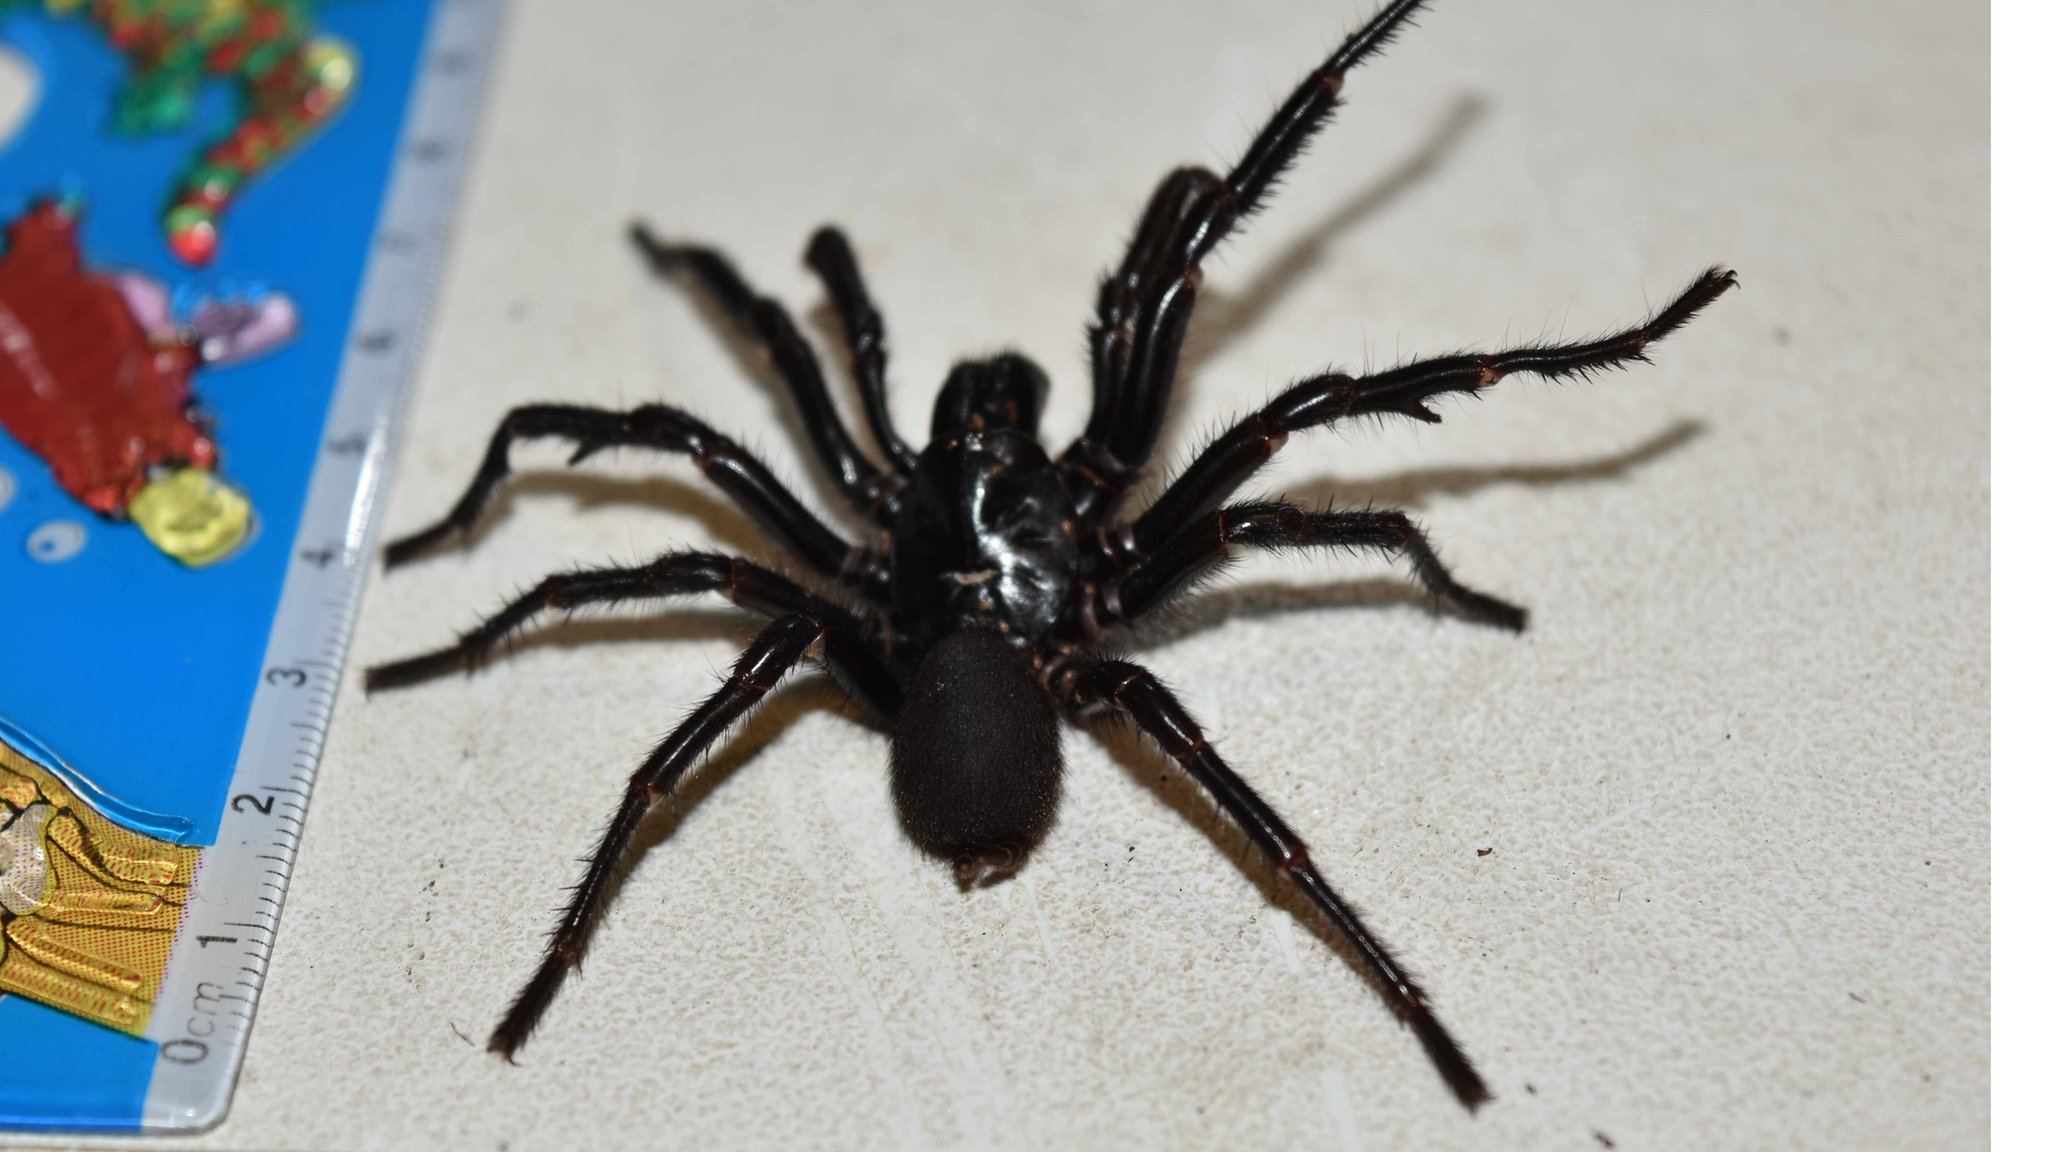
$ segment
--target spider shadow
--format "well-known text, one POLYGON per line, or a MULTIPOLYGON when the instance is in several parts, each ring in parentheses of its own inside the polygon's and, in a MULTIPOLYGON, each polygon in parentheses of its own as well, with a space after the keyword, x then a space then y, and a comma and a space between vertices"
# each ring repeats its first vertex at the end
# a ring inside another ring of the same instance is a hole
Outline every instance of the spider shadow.
MULTIPOLYGON (((1255 327, 1329 257, 1332 241, 1396 203, 1402 196, 1431 177, 1448 158, 1459 150, 1485 117, 1489 106, 1484 96, 1470 92, 1460 95, 1405 160, 1303 231, 1276 256, 1266 260, 1250 283, 1229 294, 1205 289, 1195 308, 1177 376, 1184 381, 1241 334, 1255 327)), ((1187 389, 1176 386, 1170 398, 1160 443, 1174 443, 1184 424, 1187 389)))
POLYGON ((616 645, 630 642, 667 644, 724 641, 736 648, 744 647, 763 628, 763 621, 735 609, 685 608, 641 614, 572 617, 526 632, 507 642, 485 659, 486 665, 514 658, 523 650, 540 647, 574 649, 586 645, 616 645))
MULTIPOLYGON (((665 512, 685 522, 694 521, 727 553, 761 563, 818 592, 817 584, 763 529, 721 497, 667 477, 623 476, 571 471, 516 472, 505 484, 505 499, 494 500, 467 539, 480 538, 511 513, 515 493, 568 495, 581 509, 624 504, 665 512)), ((679 607, 639 611, 608 609, 606 614, 555 616, 524 627, 486 656, 483 667, 504 660, 529 647, 576 648, 587 644, 656 643, 723 641, 744 647, 761 629, 763 621, 729 604, 702 607, 679 607)), ((448 543, 435 552, 466 548, 465 541, 448 543)), ((564 557, 564 568, 577 563, 577 557, 564 557)), ((829 585, 820 594, 836 599, 829 585)))
MULTIPOLYGON (((1466 495, 1498 484, 1542 488, 1615 479, 1680 450, 1705 433, 1705 425, 1695 420, 1681 420, 1633 448, 1603 457, 1559 464, 1426 468, 1363 481, 1320 479, 1289 493, 1302 504, 1319 505, 1425 508, 1434 498, 1466 495)), ((1130 633, 1139 650, 1154 648, 1221 625, 1231 620, 1254 619, 1325 608, 1410 608, 1435 613, 1439 609, 1430 596, 1412 581, 1388 576, 1306 586, 1271 581, 1209 588, 1168 606, 1130 633)))
MULTIPOLYGON (((1180 375, 1192 372, 1238 333, 1252 328, 1326 257, 1330 240, 1379 212, 1433 173, 1464 141, 1486 113, 1486 99, 1472 92, 1461 95, 1406 160, 1304 232, 1276 257, 1267 261, 1251 284, 1231 294, 1210 292, 1199 303, 1183 354, 1180 375)), ((686 271, 653 273, 670 284, 717 336, 730 358, 756 386, 775 396, 784 424, 805 441, 802 419, 795 400, 764 347, 726 315, 713 293, 686 271)), ((813 333, 827 336, 820 359, 837 366, 828 376, 828 390, 839 410, 859 412, 858 398, 848 395, 843 382, 851 377, 851 363, 834 309, 822 298, 801 313, 813 333)), ((841 514, 849 511, 825 463, 807 446, 799 454, 815 488, 841 514)), ((849 431, 877 459, 864 417, 846 422, 849 431)), ((1168 406, 1167 429, 1178 429, 1183 389, 1175 389, 1168 406)))
MULTIPOLYGON (((1297 887, 1266 862, 1252 842, 1198 783, 1178 767, 1130 722, 1113 716, 1079 724, 1102 745, 1113 761, 1210 842, 1262 896, 1267 905, 1284 910, 1295 923, 1310 932, 1328 952, 1345 964, 1367 987, 1379 992, 1378 976, 1355 951, 1352 945, 1297 887)), ((1388 952, 1399 958, 1400 952, 1376 928, 1374 893, 1365 892, 1348 899, 1388 952)), ((1356 886, 1345 883, 1346 877, 1334 875, 1328 877, 1340 892, 1356 886)))
POLYGON ((1431 175, 1464 144, 1489 111, 1485 97, 1468 91, 1458 96, 1421 142, 1397 167, 1381 176, 1296 237, 1280 254, 1267 260, 1250 283, 1233 293, 1206 293, 1199 299, 1182 371, 1193 370, 1237 334, 1255 327, 1270 311, 1328 258, 1330 241, 1388 208, 1431 175))
MULTIPOLYGON (((574 500, 579 512, 604 506, 628 504, 667 513, 684 522, 694 521, 702 526, 704 534, 735 554, 751 558, 781 556, 784 551, 756 524, 727 500, 677 479, 660 476, 623 476, 579 469, 519 471, 509 476, 470 532, 434 549, 430 554, 463 551, 511 516, 521 495, 562 495, 574 500)), ((564 562, 574 562, 579 558, 570 556, 564 562)))
MULTIPOLYGON (((812 490, 844 521, 862 523, 850 501, 841 492, 829 466, 813 447, 793 390, 775 366, 766 344, 731 320, 714 294, 697 277, 682 269, 664 272, 648 271, 674 288, 719 341, 728 356, 755 387, 774 397, 782 425, 791 431, 812 490)), ((832 407, 840 414, 847 430, 871 460, 884 460, 871 437, 857 397, 850 397, 842 382, 852 378, 851 360, 830 300, 820 300, 802 314, 812 329, 801 336, 818 358, 832 407), (822 352, 815 334, 828 334, 822 352), (853 420, 844 419, 849 411, 857 414, 853 420)), ((780 300, 771 293, 759 292, 762 297, 780 300)))
POLYGON ((607 908, 647 853, 667 840, 711 794, 749 763, 801 717, 820 711, 850 716, 856 723, 868 723, 826 675, 807 675, 768 695, 719 749, 689 770, 674 792, 648 810, 624 852, 605 902, 607 908))
MULTIPOLYGON (((1102 718, 1079 724, 1105 748, 1112 760, 1197 831, 1257 889, 1269 905, 1283 909, 1297 923, 1311 932, 1373 988, 1375 977, 1342 934, 1325 920, 1309 899, 1265 861, 1251 841, 1191 776, 1181 771, 1131 723, 1117 718, 1102 718)), ((1369 895, 1356 906, 1369 911, 1373 905, 1369 895)))
MULTIPOLYGON (((1235 825, 1198 783, 1126 720, 1105 718, 1079 724, 1099 741, 1117 765, 1200 832, 1275 906, 1285 909, 1373 987, 1373 975, 1344 938, 1294 885, 1281 878, 1260 856, 1252 841, 1235 825)), ((1437 496, 1462 495, 1501 483, 1540 487, 1613 479, 1679 450, 1705 432, 1703 424, 1686 419, 1625 452, 1572 463, 1526 466, 1421 469, 1363 482, 1323 482, 1313 488, 1319 495, 1342 503, 1422 505, 1437 496)), ((1151 649, 1231 621, 1333 607, 1404 607, 1436 611, 1428 595, 1409 580, 1369 578, 1307 587, 1277 583, 1246 584, 1199 593, 1129 636, 1134 649, 1151 649)), ((1371 909, 1371 894, 1364 894, 1360 907, 1371 909)))
POLYGON ((1316 478, 1306 483, 1294 493, 1306 502, 1425 508, 1435 497, 1462 496, 1497 485, 1545 488, 1616 479, 1685 447, 1707 431, 1703 422, 1687 418, 1675 422, 1637 446, 1606 456, 1573 462, 1546 464, 1424 468, 1368 480, 1316 478))

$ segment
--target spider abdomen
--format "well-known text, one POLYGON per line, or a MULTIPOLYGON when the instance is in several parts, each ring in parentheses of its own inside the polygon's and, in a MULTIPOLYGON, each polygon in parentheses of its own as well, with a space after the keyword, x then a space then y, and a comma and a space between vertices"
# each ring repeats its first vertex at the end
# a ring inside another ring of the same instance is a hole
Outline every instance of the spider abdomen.
POLYGON ((946 636, 930 649, 911 679, 894 729, 891 763, 892 792, 905 831, 918 846, 954 864, 963 886, 1016 870, 1049 828, 1057 807, 1062 765, 1057 709, 1019 651, 991 630, 969 627, 946 636))

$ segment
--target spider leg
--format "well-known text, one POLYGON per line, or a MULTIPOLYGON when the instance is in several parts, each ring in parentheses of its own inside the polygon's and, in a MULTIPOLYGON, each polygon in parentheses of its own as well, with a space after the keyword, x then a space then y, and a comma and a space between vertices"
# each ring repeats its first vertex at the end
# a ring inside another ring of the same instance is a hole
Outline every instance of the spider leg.
POLYGON ((1171 172, 1160 184, 1146 208, 1118 270, 1104 277, 1098 288, 1096 318, 1089 331, 1093 399, 1090 418, 1082 437, 1073 445, 1063 463, 1070 491, 1085 502, 1099 496, 1109 481, 1127 482, 1121 464, 1101 452, 1128 364, 1133 337, 1131 322, 1140 285, 1165 255, 1172 232, 1201 196, 1220 182, 1220 178, 1200 167, 1184 167, 1171 172), (1107 479, 1087 475, 1090 471, 1109 473, 1107 479))
POLYGON ((885 664, 861 642, 862 626, 852 615, 792 581, 757 564, 733 557, 701 552, 671 553, 643 566, 570 571, 549 576, 446 647, 371 668, 366 673, 366 689, 372 692, 411 685, 449 672, 476 669, 495 647, 512 637, 526 621, 547 610, 569 613, 577 608, 704 593, 720 593, 738 607, 773 618, 799 613, 828 624, 832 630, 825 648, 826 661, 844 685, 873 712, 884 715, 894 712, 895 683, 885 664))
POLYGON ((833 630, 829 624, 802 613, 778 619, 763 630, 739 657, 729 678, 655 749, 634 774, 607 829, 588 861, 587 869, 559 919, 539 965, 492 1034, 487 1048, 509 1059, 525 1043, 572 968, 579 966, 634 833, 655 802, 672 794, 689 768, 820 641, 829 642, 833 630))
POLYGON ((1424 1, 1396 0, 1371 18, 1300 84, 1270 118, 1235 166, 1220 180, 1203 183, 1193 206, 1180 213, 1170 235, 1141 277, 1127 358, 1107 416, 1099 408, 1083 437, 1062 456, 1069 469, 1092 462, 1100 484, 1076 500, 1085 516, 1112 506, 1154 447, 1162 424, 1201 277, 1200 263, 1242 220, 1257 211, 1276 180, 1335 111, 1346 72, 1384 47, 1424 1))
POLYGON ((1527 371, 1549 378, 1576 377, 1634 362, 1648 362, 1647 347, 1681 327, 1737 282, 1733 272, 1717 267, 1708 269, 1668 305, 1638 327, 1584 342, 1527 345, 1490 354, 1468 354, 1420 360, 1386 372, 1356 377, 1330 373, 1298 383, 1212 441, 1133 524, 1100 532, 1101 548, 1112 554, 1145 556, 1185 526, 1213 510, 1276 453, 1291 433, 1353 417, 1399 415, 1435 424, 1440 418, 1425 402, 1446 393, 1476 395, 1505 376, 1527 371))
POLYGON ((1219 755, 1174 695, 1146 669, 1123 661, 1103 660, 1064 670, 1057 683, 1069 707, 1084 713, 1112 710, 1126 714, 1203 787, 1259 849, 1271 866, 1297 887, 1358 954, 1388 1010, 1417 1036, 1441 1075, 1461 1103, 1474 1110, 1492 1096, 1466 1055, 1434 1016, 1426 994, 1312 864, 1308 848, 1271 807, 1219 755))
POLYGON ((1085 637, 1093 642, 1107 627, 1130 623, 1180 594, 1189 584, 1226 561, 1233 546, 1268 549, 1317 547, 1370 548, 1407 557, 1416 579, 1431 596, 1484 623, 1519 632, 1527 622, 1525 609, 1459 583, 1430 546, 1422 529, 1400 510, 1338 510, 1316 513, 1286 502, 1271 501, 1230 505, 1187 525, 1129 570, 1102 583, 1085 585, 1078 621, 1085 637))
POLYGON ((736 268, 717 250, 704 246, 666 243, 656 238, 644 224, 634 224, 629 234, 654 271, 666 274, 684 271, 696 276, 738 330, 764 346, 776 370, 790 390, 812 446, 842 493, 866 515, 888 522, 893 516, 902 477, 880 471, 853 440, 830 397, 817 356, 778 300, 757 295, 736 268))
POLYGON ((806 262, 825 283, 851 356, 870 432, 899 473, 915 469, 917 455, 896 432, 887 405, 886 368, 887 356, 884 325, 867 292, 855 254, 845 236, 834 226, 819 228, 807 247, 806 262))
POLYGON ((886 568, 873 554, 849 544, 808 510, 757 458, 695 417, 676 409, 652 404, 626 412, 571 405, 534 405, 514 409, 501 421, 471 482, 450 512, 435 524, 386 546, 386 564, 395 566, 413 561, 452 537, 468 533, 481 518, 495 489, 510 472, 509 453, 514 441, 551 437, 576 442, 572 465, 603 449, 631 446, 686 454, 694 458, 710 480, 791 552, 821 574, 847 582, 871 595, 879 592, 886 568))

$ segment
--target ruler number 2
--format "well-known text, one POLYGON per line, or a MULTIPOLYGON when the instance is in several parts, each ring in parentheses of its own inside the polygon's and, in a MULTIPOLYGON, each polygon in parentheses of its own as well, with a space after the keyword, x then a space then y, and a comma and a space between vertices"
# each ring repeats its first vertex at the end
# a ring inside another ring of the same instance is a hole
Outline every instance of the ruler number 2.
POLYGON ((276 797, 272 796, 259 797, 248 793, 234 795, 230 806, 237 812, 247 812, 253 809, 267 816, 272 814, 272 810, 276 797))

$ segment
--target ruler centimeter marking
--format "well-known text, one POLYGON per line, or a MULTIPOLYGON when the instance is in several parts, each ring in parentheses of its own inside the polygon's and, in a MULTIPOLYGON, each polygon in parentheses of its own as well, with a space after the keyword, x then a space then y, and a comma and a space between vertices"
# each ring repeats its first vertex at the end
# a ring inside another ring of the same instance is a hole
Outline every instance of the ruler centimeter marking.
POLYGON ((365 579, 392 449, 393 422, 416 368, 440 273, 440 262, 503 14, 501 0, 440 0, 425 43, 328 416, 216 841, 203 849, 190 899, 145 1036, 160 1047, 140 1122, 145 1130, 190 1131, 212 1127, 226 1116, 268 963, 330 716, 342 685, 342 670, 365 579))

